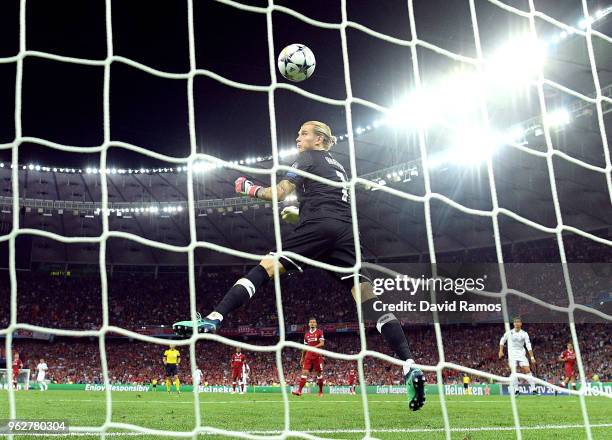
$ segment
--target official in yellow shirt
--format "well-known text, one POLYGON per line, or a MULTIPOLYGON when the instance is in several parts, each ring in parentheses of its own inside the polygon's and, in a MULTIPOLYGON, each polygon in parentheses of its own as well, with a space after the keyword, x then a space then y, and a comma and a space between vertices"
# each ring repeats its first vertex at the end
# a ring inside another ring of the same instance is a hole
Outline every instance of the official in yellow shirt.
POLYGON ((167 392, 170 393, 172 381, 173 380, 177 393, 180 394, 180 380, 178 374, 178 366, 180 363, 180 352, 177 350, 175 345, 170 345, 168 350, 165 350, 163 356, 163 362, 165 366, 166 373, 166 377, 165 382, 167 392))
POLYGON ((470 395, 471 393, 471 391, 469 387, 470 381, 470 377, 466 374, 464 374, 463 379, 463 385, 465 390, 465 394, 470 395))

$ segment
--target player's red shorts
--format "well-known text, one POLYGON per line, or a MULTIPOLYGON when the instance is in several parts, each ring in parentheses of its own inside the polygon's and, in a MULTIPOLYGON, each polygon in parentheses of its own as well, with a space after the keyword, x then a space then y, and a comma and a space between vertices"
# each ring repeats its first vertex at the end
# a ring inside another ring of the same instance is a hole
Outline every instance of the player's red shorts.
POLYGON ((353 385, 355 384, 355 377, 349 377, 348 381, 348 385, 352 386, 353 385))
POLYGON ((305 370, 312 372, 322 372, 323 358, 322 356, 309 356, 307 355, 304 360, 302 368, 305 370))
POLYGON ((569 367, 566 367, 565 370, 565 377, 571 377, 575 376, 574 368, 569 367))
POLYGON ((242 367, 240 367, 236 369, 232 369, 232 381, 234 381, 238 379, 241 379, 242 375, 242 367))
POLYGON ((13 380, 16 381, 19 374, 20 369, 14 369, 12 370, 13 376, 13 380))

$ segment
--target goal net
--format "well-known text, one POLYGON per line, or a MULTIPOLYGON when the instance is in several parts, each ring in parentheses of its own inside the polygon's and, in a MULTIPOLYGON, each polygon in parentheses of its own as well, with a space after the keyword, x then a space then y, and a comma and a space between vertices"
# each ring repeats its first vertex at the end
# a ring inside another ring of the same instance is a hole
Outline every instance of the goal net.
MULTIPOLYGON (((416 130, 419 149, 418 168, 423 177, 426 192, 419 196, 388 186, 383 179, 371 180, 361 176, 356 164, 355 137, 358 131, 353 122, 352 106, 358 104, 386 114, 388 124, 397 118, 397 109, 386 108, 353 94, 350 60, 347 43, 347 29, 356 30, 391 44, 411 48, 415 95, 426 93, 421 78, 419 49, 425 48, 451 60, 464 64, 475 72, 476 84, 487 72, 488 61, 483 53, 476 2, 469 0, 472 33, 477 55, 472 57, 458 54, 419 38, 414 1, 407 0, 409 40, 382 34, 348 18, 346 0, 340 1, 341 21, 331 23, 316 20, 270 0, 266 7, 253 6, 230 0, 218 0, 222 5, 267 17, 269 64, 272 81, 266 86, 238 83, 196 66, 194 19, 194 0, 188 0, 185 25, 188 30, 189 70, 178 74, 157 70, 133 60, 117 56, 113 50, 113 20, 112 1, 105 0, 107 53, 103 60, 76 58, 30 51, 27 46, 28 23, 26 1, 21 0, 19 12, 19 51, 16 56, 0 59, 0 63, 16 63, 15 114, 15 140, 0 147, 12 150, 12 230, 0 238, 9 244, 9 272, 11 281, 9 326, 0 332, 4 336, 7 365, 12 363, 13 337, 16 331, 43 331, 51 335, 98 338, 105 389, 105 422, 100 426, 72 426, 70 431, 100 434, 101 439, 110 431, 120 429, 146 434, 169 435, 169 433, 131 424, 112 421, 113 405, 105 342, 107 333, 112 332, 150 343, 167 344, 165 340, 136 333, 109 325, 108 287, 106 261, 107 240, 112 237, 124 238, 170 252, 187 253, 191 321, 197 321, 195 258, 196 248, 205 248, 245 258, 245 253, 198 239, 196 232, 196 201, 193 184, 195 169, 203 163, 212 163, 253 175, 268 175, 275 189, 278 173, 292 169, 281 163, 276 134, 275 92, 280 89, 289 90, 310 99, 340 107, 345 110, 351 180, 341 185, 307 173, 308 178, 347 189, 350 196, 357 259, 361 260, 356 190, 363 188, 374 189, 405 200, 422 204, 425 212, 426 239, 432 278, 437 277, 436 252, 431 213, 433 200, 449 205, 468 215, 487 218, 492 221, 497 262, 504 263, 499 222, 501 214, 554 237, 557 242, 568 299, 568 306, 553 306, 525 293, 511 289, 507 283, 504 265, 500 264, 501 290, 489 295, 500 302, 506 330, 511 326, 508 298, 516 296, 564 314, 567 318, 575 350, 582 389, 568 392, 579 396, 586 438, 593 438, 586 400, 586 377, 575 322, 576 312, 593 313, 608 322, 612 317, 575 302, 562 234, 570 232, 606 246, 612 246, 611 241, 564 223, 557 192, 554 159, 561 159, 576 167, 581 167, 603 175, 612 201, 611 158, 604 123, 604 106, 612 104, 599 80, 593 44, 595 38, 612 44, 612 39, 593 27, 595 12, 590 10, 586 0, 581 1, 583 26, 568 25, 536 9, 533 0, 529 0, 527 9, 519 9, 497 0, 487 0, 489 4, 528 21, 527 45, 541 40, 535 21, 544 21, 561 33, 585 37, 595 94, 588 96, 546 78, 537 57, 531 60, 532 78, 540 108, 541 128, 545 146, 543 151, 531 148, 515 140, 506 141, 508 145, 525 153, 545 160, 554 203, 555 227, 544 226, 499 205, 492 156, 483 154, 493 208, 489 210, 474 209, 458 203, 432 189, 429 175, 435 160, 428 156, 425 102, 414 101, 411 109, 398 109, 418 114, 416 130), (102 326, 96 330, 79 331, 37 327, 17 321, 16 239, 26 233, 68 243, 99 243, 99 267, 103 305, 102 326), (100 153, 102 233, 99 237, 65 237, 43 231, 20 227, 20 202, 18 148, 24 141, 67 152, 100 153), (109 210, 107 158, 109 147, 118 147, 186 168, 188 178, 187 205, 189 224, 189 245, 184 247, 173 246, 134 235, 109 229, 109 210), (22 126, 22 87, 25 59, 34 57, 103 68, 103 143, 95 147, 61 145, 44 139, 24 136, 22 126), (187 81, 190 154, 186 157, 173 157, 161 154, 111 138, 110 113, 111 67, 112 63, 123 63, 157 77, 187 81), (212 78, 230 87, 266 93, 268 97, 273 166, 269 169, 255 168, 221 160, 214 156, 198 153, 195 127, 194 80, 197 75, 212 78), (275 55, 280 51, 273 38, 274 14, 289 15, 316 28, 337 31, 341 41, 346 99, 336 100, 305 91, 296 85, 279 82, 275 55), (556 148, 550 135, 561 115, 555 114, 546 106, 545 85, 566 93, 595 109, 605 166, 594 166, 556 148)), ((312 438, 316 436, 292 429, 286 380, 281 359, 281 350, 288 348, 303 350, 303 346, 286 339, 280 284, 276 275, 274 283, 279 329, 279 341, 276 345, 256 346, 209 334, 195 334, 189 339, 177 341, 178 345, 189 349, 192 373, 196 368, 196 342, 204 340, 220 342, 250 350, 275 353, 284 407, 284 425, 277 438, 297 437, 312 438)), ((434 324, 438 364, 418 366, 436 375, 444 433, 449 440, 454 430, 450 422, 443 387, 443 369, 452 369, 508 384, 516 377, 528 379, 512 365, 510 376, 496 375, 446 361, 440 322, 434 324)), ((365 387, 364 360, 368 356, 396 365, 399 371, 402 364, 398 359, 368 349, 362 313, 358 306, 360 351, 353 355, 324 351, 325 356, 358 362, 358 384, 365 387)), ((287 255, 283 252, 276 190, 274 190, 273 216, 274 234, 278 248, 273 258, 288 257, 321 268, 354 275, 356 288, 361 263, 350 269, 331 266, 293 254, 287 255)), ((171 432, 172 437, 197 437, 201 434, 215 434, 235 438, 258 438, 255 434, 223 430, 202 424, 200 410, 195 410, 195 425, 192 430, 171 432)), ((489 113, 485 93, 476 93, 471 99, 477 104, 475 111, 483 125, 481 139, 490 135, 489 113)), ((376 432, 371 423, 367 393, 361 393, 364 421, 362 431, 366 439, 375 437, 376 432)), ((515 397, 509 394, 517 439, 523 436, 515 397)), ((10 418, 18 418, 14 389, 8 388, 10 418)), ((441 117, 435 124, 451 127, 453 123, 441 117)), ((197 392, 193 395, 195 408, 200 408, 200 398, 197 392)), ((262 255, 249 254, 248 258, 257 261, 262 255)), ((539 379, 535 379, 540 385, 553 386, 539 379)), ((432 299, 436 302, 436 290, 431 290, 432 299)))

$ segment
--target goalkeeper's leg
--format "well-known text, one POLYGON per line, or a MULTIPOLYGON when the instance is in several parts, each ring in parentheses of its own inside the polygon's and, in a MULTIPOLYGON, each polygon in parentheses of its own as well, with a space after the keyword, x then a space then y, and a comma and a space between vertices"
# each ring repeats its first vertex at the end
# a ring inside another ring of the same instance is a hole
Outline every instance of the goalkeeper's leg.
MULTIPOLYGON (((221 323, 228 314, 246 304, 260 287, 264 286, 274 275, 274 268, 276 263, 280 275, 286 272, 282 264, 278 263, 271 257, 267 257, 234 284, 225 295, 221 301, 215 306, 214 311, 202 319, 198 319, 198 331, 204 333, 215 333, 221 325, 221 323)), ((187 336, 192 333, 193 322, 190 320, 175 323, 173 326, 174 331, 180 335, 187 336)))
MULTIPOLYGON (((369 281, 360 283, 361 299, 361 305, 364 319, 376 323, 376 327, 399 358, 405 362, 403 368, 403 375, 406 383, 409 406, 411 410, 415 411, 421 408, 425 402, 425 379, 421 370, 417 368, 413 367, 414 361, 405 335, 401 324, 393 314, 375 310, 374 303, 380 300, 373 292, 373 286, 369 281)), ((352 288, 353 296, 357 302, 357 295, 355 287, 352 288)), ((352 276, 349 280, 352 282, 352 276)))

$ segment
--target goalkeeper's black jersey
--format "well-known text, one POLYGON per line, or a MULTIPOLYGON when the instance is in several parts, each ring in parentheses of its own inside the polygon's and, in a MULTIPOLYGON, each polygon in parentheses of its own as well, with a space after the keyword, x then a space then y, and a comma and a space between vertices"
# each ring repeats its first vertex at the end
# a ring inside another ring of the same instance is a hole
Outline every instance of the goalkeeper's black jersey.
MULTIPOLYGON (((286 173, 286 179, 296 185, 296 191, 299 203, 300 224, 316 219, 326 219, 331 218, 351 223, 350 196, 348 188, 338 188, 300 175, 291 171, 286 173)), ((333 158, 329 152, 320 150, 308 150, 299 154, 297 159, 292 166, 297 169, 337 182, 347 181, 347 175, 343 166, 333 158)))

